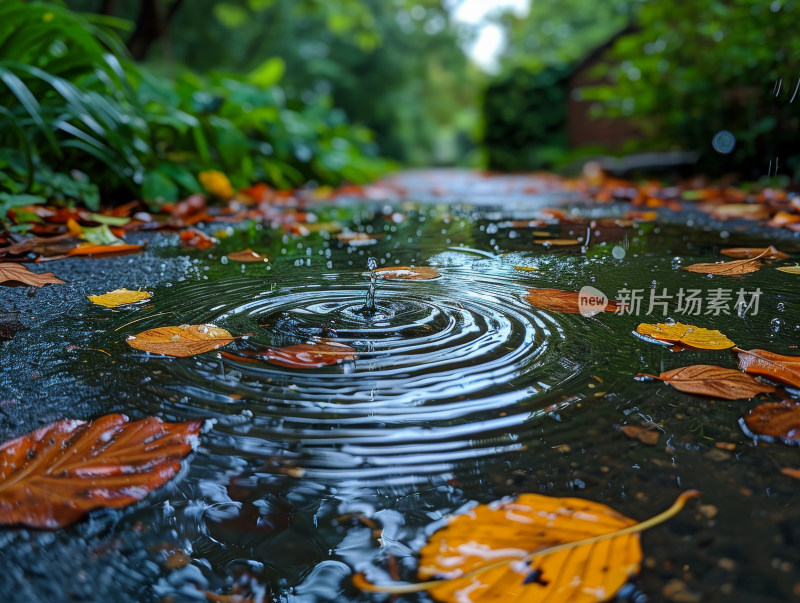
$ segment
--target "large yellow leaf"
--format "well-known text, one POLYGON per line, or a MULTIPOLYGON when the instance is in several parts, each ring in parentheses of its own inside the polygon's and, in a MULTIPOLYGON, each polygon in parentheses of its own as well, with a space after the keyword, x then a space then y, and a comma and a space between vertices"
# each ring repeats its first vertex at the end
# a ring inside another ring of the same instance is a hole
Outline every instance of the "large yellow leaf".
POLYGON ((642 556, 638 533, 675 515, 688 499, 699 495, 695 490, 680 495, 670 509, 642 523, 638 523, 602 504, 576 498, 559 498, 533 494, 523 494, 513 501, 479 506, 451 519, 447 526, 435 532, 421 552, 419 575, 421 579, 442 578, 415 584, 378 586, 371 584, 360 574, 354 577, 354 583, 363 590, 402 593, 426 590, 436 599, 448 603, 484 603, 513 601, 517 603, 593 603, 610 599, 640 568, 642 556))
POLYGON ((178 357, 186 357, 216 349, 234 341, 236 337, 232 336, 228 331, 210 324, 192 325, 171 326, 151 329, 129 337, 127 342, 131 347, 148 352, 178 357))
POLYGON ((147 299, 151 297, 148 292, 138 291, 133 291, 121 288, 102 295, 92 296, 88 296, 89 300, 98 305, 113 308, 119 306, 133 303, 147 299))
POLYGON ((647 337, 671 343, 678 343, 698 349, 717 350, 728 349, 736 345, 718 330, 711 330, 681 323, 669 324, 660 323, 656 324, 650 324, 642 323, 636 328, 636 332, 647 337))

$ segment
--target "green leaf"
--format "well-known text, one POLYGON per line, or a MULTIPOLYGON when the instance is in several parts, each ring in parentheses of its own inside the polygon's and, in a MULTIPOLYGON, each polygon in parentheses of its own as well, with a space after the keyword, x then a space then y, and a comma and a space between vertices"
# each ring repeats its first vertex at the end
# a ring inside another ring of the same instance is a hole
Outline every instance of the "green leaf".
POLYGON ((248 77, 249 82, 257 86, 264 88, 268 88, 278 83, 284 75, 286 66, 284 61, 278 57, 273 57, 265 61, 251 72, 248 77))
POLYGON ((158 170, 153 170, 146 173, 141 188, 141 193, 144 200, 149 203, 160 205, 166 202, 173 202, 177 201, 179 195, 179 191, 178 187, 168 175, 158 170))
POLYGON ((83 227, 81 238, 89 243, 97 245, 109 245, 123 242, 111 232, 107 224, 102 224, 97 227, 83 227))

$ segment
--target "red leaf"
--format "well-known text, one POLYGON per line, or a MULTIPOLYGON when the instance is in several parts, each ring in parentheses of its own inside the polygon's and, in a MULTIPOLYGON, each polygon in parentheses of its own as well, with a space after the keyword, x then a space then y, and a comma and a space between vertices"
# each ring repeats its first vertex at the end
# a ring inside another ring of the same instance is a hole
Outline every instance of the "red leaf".
POLYGON ((180 467, 180 460, 191 451, 203 422, 165 423, 153 417, 130 423, 125 415, 111 414, 89 423, 77 420, 62 420, 0 445, 0 524, 23 524, 34 527, 52 529, 66 526, 78 520, 91 510, 102 507, 123 507, 139 500, 174 477, 180 467))

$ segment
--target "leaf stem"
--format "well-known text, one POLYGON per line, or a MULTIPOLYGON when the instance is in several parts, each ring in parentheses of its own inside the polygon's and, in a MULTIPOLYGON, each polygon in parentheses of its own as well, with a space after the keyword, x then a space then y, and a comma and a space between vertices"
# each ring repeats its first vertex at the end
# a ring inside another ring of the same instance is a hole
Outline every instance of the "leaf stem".
POLYGON ((387 592, 395 594, 402 594, 426 591, 452 580, 460 580, 471 577, 515 561, 529 562, 535 559, 564 550, 592 544, 605 540, 643 531, 666 521, 681 511, 689 499, 698 497, 700 493, 696 490, 689 490, 680 494, 671 507, 659 514, 642 522, 611 532, 580 540, 564 543, 535 552, 520 558, 506 559, 483 566, 460 576, 452 578, 433 580, 411 584, 402 584, 380 585, 370 583, 362 572, 353 576, 353 585, 362 590, 372 592, 387 592))

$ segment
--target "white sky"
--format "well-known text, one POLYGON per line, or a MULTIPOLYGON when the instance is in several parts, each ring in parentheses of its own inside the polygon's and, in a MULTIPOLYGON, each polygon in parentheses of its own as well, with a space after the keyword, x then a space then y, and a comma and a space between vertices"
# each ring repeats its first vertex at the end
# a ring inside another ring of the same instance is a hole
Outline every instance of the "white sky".
POLYGON ((497 66, 497 61, 505 43, 505 37, 502 28, 486 22, 486 18, 494 11, 505 9, 511 9, 520 15, 527 14, 530 0, 451 0, 451 7, 452 15, 455 21, 477 27, 477 35, 474 42, 465 49, 474 62, 487 71, 494 71, 497 66))

